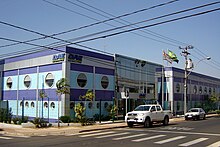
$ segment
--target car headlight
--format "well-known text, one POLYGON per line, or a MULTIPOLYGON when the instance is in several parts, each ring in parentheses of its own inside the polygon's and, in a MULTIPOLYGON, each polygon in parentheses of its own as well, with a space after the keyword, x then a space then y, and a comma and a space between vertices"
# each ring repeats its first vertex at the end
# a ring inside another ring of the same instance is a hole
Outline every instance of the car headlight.
POLYGON ((138 116, 144 116, 144 113, 139 113, 138 116))

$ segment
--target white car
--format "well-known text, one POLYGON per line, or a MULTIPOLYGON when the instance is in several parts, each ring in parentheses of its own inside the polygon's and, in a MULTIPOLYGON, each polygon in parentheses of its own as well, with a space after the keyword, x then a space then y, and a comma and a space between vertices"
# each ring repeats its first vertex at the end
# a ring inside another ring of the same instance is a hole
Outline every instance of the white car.
POLYGON ((204 110, 201 108, 191 108, 185 115, 185 120, 193 119, 194 120, 205 119, 206 118, 206 114, 204 110))

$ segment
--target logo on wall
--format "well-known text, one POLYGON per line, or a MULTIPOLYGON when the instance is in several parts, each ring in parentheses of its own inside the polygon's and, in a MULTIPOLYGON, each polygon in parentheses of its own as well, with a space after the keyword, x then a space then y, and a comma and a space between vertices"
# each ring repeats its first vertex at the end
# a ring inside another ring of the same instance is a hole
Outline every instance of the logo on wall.
POLYGON ((65 53, 61 54, 59 54, 53 55, 53 63, 58 62, 64 61, 65 57, 65 53))
POLYGON ((73 62, 82 63, 82 58, 84 57, 79 55, 73 54, 69 54, 68 59, 69 62, 73 62))

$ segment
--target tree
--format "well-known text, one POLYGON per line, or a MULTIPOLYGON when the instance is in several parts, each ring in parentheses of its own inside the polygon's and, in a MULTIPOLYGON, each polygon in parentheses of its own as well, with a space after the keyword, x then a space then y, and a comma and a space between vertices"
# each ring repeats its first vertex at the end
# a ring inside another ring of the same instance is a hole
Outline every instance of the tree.
POLYGON ((70 90, 69 89, 70 85, 68 84, 66 79, 65 78, 61 78, 61 79, 57 81, 56 85, 57 89, 56 92, 58 96, 58 127, 60 127, 59 121, 59 117, 60 105, 60 100, 62 95, 65 94, 70 94, 70 90))
MULTIPOLYGON (((47 96, 44 90, 40 90, 39 93, 39 95, 42 100, 42 120, 43 118, 43 99, 47 97, 47 96)), ((48 105, 49 105, 49 104, 48 103, 48 105)))
POLYGON ((84 114, 85 110, 85 106, 84 108, 79 102, 75 107, 75 109, 74 109, 76 113, 75 116, 76 114, 77 121, 79 121, 80 122, 82 126, 85 125, 86 121, 86 118, 84 114))

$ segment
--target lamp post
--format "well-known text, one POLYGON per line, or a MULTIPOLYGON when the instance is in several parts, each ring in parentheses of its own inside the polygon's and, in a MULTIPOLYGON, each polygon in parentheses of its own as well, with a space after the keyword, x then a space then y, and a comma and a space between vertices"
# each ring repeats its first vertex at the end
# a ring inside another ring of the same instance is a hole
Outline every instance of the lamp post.
POLYGON ((189 54, 188 49, 193 49, 193 46, 190 45, 184 48, 179 47, 179 49, 180 49, 184 50, 182 52, 182 54, 185 58, 185 65, 184 80, 184 115, 187 111, 187 79, 188 77, 196 66, 202 61, 205 60, 210 60, 211 58, 212 57, 207 57, 202 59, 198 61, 196 65, 193 67, 193 64, 190 68, 188 65, 189 64, 188 55, 190 55, 190 52, 189 54), (188 73, 188 69, 191 69, 190 73, 189 71, 188 73))

